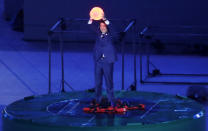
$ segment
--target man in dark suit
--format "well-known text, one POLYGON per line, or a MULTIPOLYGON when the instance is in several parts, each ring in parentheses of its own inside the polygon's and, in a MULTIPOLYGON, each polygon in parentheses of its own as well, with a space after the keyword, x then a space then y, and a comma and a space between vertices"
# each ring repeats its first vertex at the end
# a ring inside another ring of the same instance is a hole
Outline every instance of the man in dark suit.
MULTIPOLYGON (((95 84, 96 100, 99 104, 101 102, 102 96, 102 92, 103 76, 104 76, 106 84, 107 92, 107 94, 108 100, 112 103, 110 104, 114 106, 115 101, 114 99, 114 95, 113 73, 114 63, 117 59, 116 51, 113 42, 113 33, 114 33, 112 29, 111 24, 104 16, 103 18, 99 24, 99 28, 97 28, 97 36, 96 41, 94 47, 93 53, 95 66, 95 84)), ((92 24, 93 22, 93 20, 91 18, 88 22, 88 24, 92 24)))

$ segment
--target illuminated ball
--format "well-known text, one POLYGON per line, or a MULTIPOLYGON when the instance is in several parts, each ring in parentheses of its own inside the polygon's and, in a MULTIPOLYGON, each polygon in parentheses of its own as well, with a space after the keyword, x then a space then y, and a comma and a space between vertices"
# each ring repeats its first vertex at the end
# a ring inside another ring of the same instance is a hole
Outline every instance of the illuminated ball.
POLYGON ((104 14, 104 12, 102 8, 98 7, 93 7, 95 8, 92 8, 89 15, 90 15, 90 19, 91 18, 94 20, 99 20, 103 18, 104 14))

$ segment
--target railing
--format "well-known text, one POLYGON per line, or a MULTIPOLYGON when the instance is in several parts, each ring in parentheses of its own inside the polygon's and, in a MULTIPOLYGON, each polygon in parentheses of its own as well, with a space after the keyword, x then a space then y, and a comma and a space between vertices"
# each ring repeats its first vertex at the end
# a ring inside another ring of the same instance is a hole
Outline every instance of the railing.
MULTIPOLYGON (((162 43, 164 44, 175 43, 176 45, 178 41, 181 44, 185 39, 185 44, 189 43, 202 44, 208 44, 207 42, 208 40, 208 27, 206 26, 149 26, 149 29, 147 33, 145 33, 145 35, 152 39, 157 39, 165 42, 162 43)), ((147 52, 145 52, 146 56, 146 63, 147 75, 143 80, 143 65, 142 55, 140 55, 140 83, 145 84, 143 83, 162 84, 175 84, 200 85, 208 85, 208 82, 194 82, 190 81, 188 82, 182 81, 178 82, 174 81, 153 81, 147 80, 148 78, 160 76, 181 76, 188 77, 192 76, 197 77, 208 77, 208 74, 197 74, 191 73, 187 74, 181 73, 164 73, 160 72, 160 69, 158 68, 151 62, 150 57, 151 55, 147 52), (154 69, 153 72, 150 72, 150 67, 151 65, 154 69)), ((144 37, 142 37, 143 41, 144 41, 144 37)), ((141 42, 141 43, 145 43, 146 42, 141 42)))

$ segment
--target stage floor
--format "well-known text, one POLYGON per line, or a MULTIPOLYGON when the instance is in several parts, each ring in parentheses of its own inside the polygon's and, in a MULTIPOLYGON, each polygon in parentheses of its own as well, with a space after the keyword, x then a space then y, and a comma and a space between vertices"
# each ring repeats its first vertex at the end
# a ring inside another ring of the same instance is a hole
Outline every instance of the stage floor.
POLYGON ((112 131, 116 129, 121 129, 122 130, 127 129, 133 131, 139 130, 143 131, 147 131, 158 130, 163 131, 170 130, 168 131, 183 130, 196 130, 205 131, 206 124, 205 115, 205 108, 201 105, 194 101, 190 99, 179 96, 176 96, 158 93, 145 92, 119 91, 115 93, 116 98, 117 98, 130 103, 133 105, 141 104, 145 104, 146 106, 145 110, 140 110, 128 111, 122 114, 94 113, 87 113, 83 112, 83 108, 89 105, 90 101, 95 97, 95 93, 83 92, 58 93, 54 94, 29 97, 27 97, 21 100, 15 102, 9 105, 4 109, 3 114, 3 131, 9 131, 14 129, 23 131, 30 129, 31 131, 39 129, 40 130, 54 130, 65 131, 66 129, 73 130, 97 130, 98 128, 101 130, 106 130, 112 131))

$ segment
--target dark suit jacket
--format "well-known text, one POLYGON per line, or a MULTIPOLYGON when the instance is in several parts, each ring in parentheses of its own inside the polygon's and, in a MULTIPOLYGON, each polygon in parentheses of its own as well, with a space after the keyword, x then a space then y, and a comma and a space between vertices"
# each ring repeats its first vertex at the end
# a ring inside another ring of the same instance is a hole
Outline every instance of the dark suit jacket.
POLYGON ((114 44, 114 37, 116 37, 114 30, 112 28, 111 22, 109 26, 108 24, 108 32, 106 34, 102 35, 101 30, 100 32, 99 28, 96 28, 97 32, 96 30, 97 36, 96 41, 94 47, 93 54, 95 62, 100 61, 111 63, 115 62, 117 59, 117 55, 116 50, 114 44), (105 57, 101 60, 103 53, 105 57))

